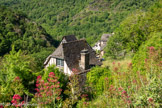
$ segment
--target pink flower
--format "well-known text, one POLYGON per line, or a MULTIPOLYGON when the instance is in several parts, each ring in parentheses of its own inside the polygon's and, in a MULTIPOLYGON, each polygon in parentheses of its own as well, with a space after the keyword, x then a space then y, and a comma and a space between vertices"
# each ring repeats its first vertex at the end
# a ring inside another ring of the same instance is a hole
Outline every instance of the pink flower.
POLYGON ((56 75, 52 72, 50 72, 49 75, 49 77, 52 77, 56 75))
POLYGON ((108 77, 106 77, 105 80, 108 80, 108 77))
POLYGON ((128 103, 131 104, 131 100, 128 100, 128 103))
POLYGON ((128 63, 128 67, 131 68, 132 67, 132 63, 128 63))
POLYGON ((36 87, 39 87, 40 85, 41 84, 36 84, 36 87))
POLYGON ((42 88, 41 86, 40 90, 44 90, 43 86, 42 88))
POLYGON ((49 89, 49 86, 47 86, 46 89, 49 89))
POLYGON ((155 49, 152 45, 150 48, 149 46, 150 51, 153 51, 155 49))
POLYGON ((122 94, 127 94, 127 92, 125 91, 123 91, 122 94))
POLYGON ((118 88, 119 92, 120 91, 124 89, 121 87, 118 88))
POLYGON ((118 63, 118 66, 120 66, 120 63, 118 63))
POLYGON ((34 89, 38 92, 39 92, 39 89, 38 88, 34 89))
POLYGON ((58 97, 55 99, 59 100, 62 98, 58 97))
POLYGON ((45 86, 48 86, 49 84, 50 83, 45 83, 45 86))
POLYGON ((51 81, 49 77, 48 79, 49 83, 51 81))
POLYGON ((13 99, 17 99, 20 100, 22 98, 17 94, 16 93, 13 97, 13 99))
POLYGON ((153 102, 153 99, 151 98, 148 99, 149 102, 153 102))
POLYGON ((74 73, 79 71, 75 68, 72 69, 72 70, 74 73))
POLYGON ((18 77, 19 76, 15 77, 15 81, 18 80, 19 82, 20 78, 18 77))
POLYGON ((118 71, 118 67, 114 67, 114 70, 115 72, 118 71))
POLYGON ((42 78, 39 74, 39 76, 37 76, 37 80, 40 80, 42 78))

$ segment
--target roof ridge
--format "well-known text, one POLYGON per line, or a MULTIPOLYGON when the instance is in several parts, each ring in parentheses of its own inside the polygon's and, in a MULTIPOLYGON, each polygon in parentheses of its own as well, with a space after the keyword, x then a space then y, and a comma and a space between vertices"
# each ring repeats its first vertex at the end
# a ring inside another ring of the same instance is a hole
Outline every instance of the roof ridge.
POLYGON ((86 40, 85 39, 81 39, 79 40, 71 41, 66 43, 62 43, 62 46, 64 44, 68 44, 81 41, 85 41, 86 43, 86 40))

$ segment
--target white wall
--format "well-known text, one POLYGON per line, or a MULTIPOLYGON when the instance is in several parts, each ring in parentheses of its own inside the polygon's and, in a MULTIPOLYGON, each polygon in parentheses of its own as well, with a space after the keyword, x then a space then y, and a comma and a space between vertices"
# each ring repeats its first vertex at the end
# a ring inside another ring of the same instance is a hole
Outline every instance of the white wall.
POLYGON ((56 66, 56 58, 50 58, 50 59, 47 65, 45 66, 46 68, 51 65, 55 64, 56 66))
POLYGON ((64 72, 65 74, 70 76, 72 73, 72 72, 67 65, 66 61, 64 61, 64 72))
MULTIPOLYGON (((64 59, 64 69, 63 69, 65 74, 70 76, 72 73, 72 72, 67 65, 66 61, 64 59)), ((55 64, 56 65, 56 58, 50 58, 49 62, 48 63, 45 67, 46 68, 51 65, 55 64)), ((63 67, 58 67, 59 69, 63 67)), ((56 67, 57 67, 58 66, 56 66, 56 67)))
POLYGON ((93 48, 95 50, 101 50, 101 43, 99 42, 97 42, 93 48))

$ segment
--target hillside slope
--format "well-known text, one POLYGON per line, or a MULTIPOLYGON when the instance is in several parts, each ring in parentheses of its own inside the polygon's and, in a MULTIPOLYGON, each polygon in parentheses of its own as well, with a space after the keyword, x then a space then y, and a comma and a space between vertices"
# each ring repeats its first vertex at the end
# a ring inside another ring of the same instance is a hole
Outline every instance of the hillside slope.
POLYGON ((160 2, 150 7, 150 8, 148 12, 142 11, 137 11, 130 15, 124 20, 123 20, 118 28, 114 31, 115 33, 115 35, 109 39, 109 41, 106 49, 107 53, 106 52, 107 56, 111 56, 115 58, 119 57, 122 53, 127 53, 131 52, 136 53, 141 45, 145 43, 147 40, 151 39, 154 33, 157 33, 162 31, 162 2, 160 2))
POLYGON ((117 28, 122 20, 128 15, 134 11, 134 10, 141 9, 145 11, 146 10, 158 0, 135 0, 82 0, 67 0, 69 1, 61 0, 29 0, 0 0, 0 4, 16 9, 28 14, 29 18, 30 18, 43 26, 49 34, 53 36, 53 38, 57 39, 61 39, 61 35, 62 36, 70 34, 74 34, 80 38, 86 38, 89 43, 92 44, 100 38, 101 34, 105 33, 106 32, 113 32, 115 28, 117 28))
POLYGON ((57 42, 53 40, 51 36, 48 34, 46 32, 43 28, 36 23, 31 21, 27 18, 25 17, 27 16, 19 12, 13 11, 4 7, 0 7, 0 56, 1 56, 7 53, 11 50, 11 46, 14 45, 16 50, 18 50, 20 49, 26 52, 31 54, 32 53, 39 52, 42 48, 51 47, 57 44, 57 42))

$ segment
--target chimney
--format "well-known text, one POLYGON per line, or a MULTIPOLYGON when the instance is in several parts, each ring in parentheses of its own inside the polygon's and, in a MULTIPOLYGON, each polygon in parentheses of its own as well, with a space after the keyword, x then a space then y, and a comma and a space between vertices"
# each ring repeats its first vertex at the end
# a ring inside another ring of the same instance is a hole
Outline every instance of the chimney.
POLYGON ((81 51, 81 55, 80 66, 85 70, 89 69, 89 54, 88 49, 84 49, 81 51))

